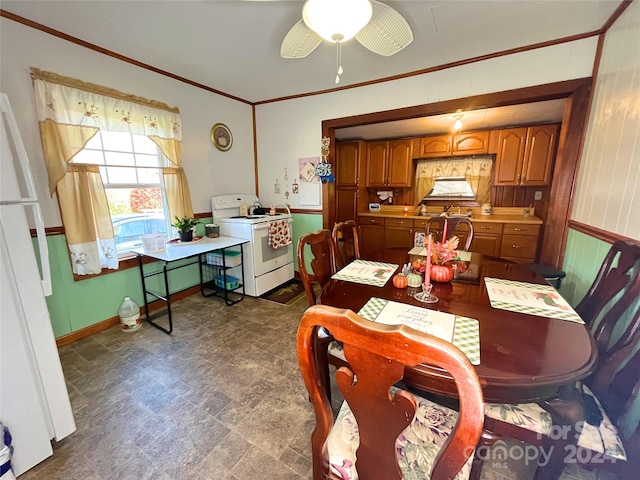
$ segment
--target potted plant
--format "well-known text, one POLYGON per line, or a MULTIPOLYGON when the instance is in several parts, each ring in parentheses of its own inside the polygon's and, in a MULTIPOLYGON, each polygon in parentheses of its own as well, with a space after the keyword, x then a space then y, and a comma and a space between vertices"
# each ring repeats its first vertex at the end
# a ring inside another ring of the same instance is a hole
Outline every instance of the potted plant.
POLYGON ((196 219, 191 217, 185 216, 181 218, 175 216, 175 222, 171 225, 178 230, 180 237, 180 242, 189 242, 193 240, 193 228, 200 222, 196 219))

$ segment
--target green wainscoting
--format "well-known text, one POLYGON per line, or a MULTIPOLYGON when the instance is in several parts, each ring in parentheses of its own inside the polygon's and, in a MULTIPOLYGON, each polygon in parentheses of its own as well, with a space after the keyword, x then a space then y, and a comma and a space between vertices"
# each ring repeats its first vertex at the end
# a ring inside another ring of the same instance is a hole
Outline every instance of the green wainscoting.
MULTIPOLYGON (((78 281, 74 281, 65 235, 47 236, 50 260, 53 294, 46 299, 55 336, 59 337, 80 330, 118 315, 118 309, 124 297, 129 296, 140 306, 144 305, 139 269, 132 268, 78 281)), ((169 273, 169 283, 172 291, 178 291, 200 283, 197 264, 169 273)), ((148 280, 148 287, 157 292, 163 292, 162 274, 148 280)), ((145 265, 145 271, 151 272, 162 269, 162 261, 145 265)), ((195 229, 198 235, 203 235, 205 219, 202 224, 195 229)), ((150 297, 150 301, 155 299, 150 297)))
POLYGON ((571 305, 575 306, 584 296, 586 292, 591 285, 611 245, 608 243, 572 229, 569 230, 565 254, 563 268, 567 275, 562 283, 560 291, 563 296, 571 305))
MULTIPOLYGON (((103 321, 118 315, 118 309, 124 297, 128 296, 141 306, 144 304, 140 276, 138 268, 132 268, 78 281, 73 278, 65 236, 61 235, 47 236, 49 251, 53 290, 53 295, 46 298, 55 336, 60 337, 103 321)), ((299 237, 305 234, 322 228, 322 214, 293 214, 294 221, 293 226, 294 257, 299 237)), ((197 264, 169 273, 169 279, 171 291, 178 291, 196 285, 199 281, 199 274, 197 264)), ((158 292, 163 291, 162 276, 158 275, 148 280, 148 287, 158 292)), ((145 271, 151 272, 163 268, 160 262, 145 265, 145 271)), ((204 224, 210 223, 210 219, 201 219, 201 224, 196 227, 196 234, 204 235, 204 224)), ((297 271, 297 258, 295 267, 297 271)))
MULTIPOLYGON (((293 214, 293 241, 295 262, 294 265, 295 270, 298 271, 297 252, 297 246, 300 237, 308 233, 322 229, 323 220, 322 213, 320 212, 317 214, 293 214)), ((310 272, 310 265, 307 261, 307 268, 310 272)), ((310 256, 306 254, 307 258, 310 256)))

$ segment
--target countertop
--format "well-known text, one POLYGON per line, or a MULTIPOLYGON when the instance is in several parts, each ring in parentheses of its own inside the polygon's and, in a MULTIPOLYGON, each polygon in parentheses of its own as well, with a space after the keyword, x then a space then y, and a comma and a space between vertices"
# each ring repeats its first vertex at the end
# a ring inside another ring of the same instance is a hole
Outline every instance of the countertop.
MULTIPOLYGON (((525 224, 540 225, 544 222, 533 213, 529 216, 524 215, 524 208, 507 207, 501 208, 494 208, 494 213, 491 215, 481 215, 479 209, 472 209, 472 217, 467 217, 473 223, 478 222, 493 223, 516 224, 525 224)), ((409 211, 405 212, 403 206, 383 206, 380 212, 363 212, 358 214, 358 216, 366 217, 403 219, 404 218, 414 220, 428 220, 431 216, 436 217, 441 214, 438 212, 428 212, 427 216, 417 214, 415 207, 409 207, 409 211)))

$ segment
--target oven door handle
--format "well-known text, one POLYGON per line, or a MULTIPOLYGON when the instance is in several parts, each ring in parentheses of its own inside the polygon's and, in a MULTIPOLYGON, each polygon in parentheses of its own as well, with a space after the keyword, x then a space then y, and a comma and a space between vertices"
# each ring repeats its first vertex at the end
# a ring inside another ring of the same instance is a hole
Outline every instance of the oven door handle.
MULTIPOLYGON (((258 224, 253 227, 254 230, 258 230, 269 229, 272 222, 266 222, 264 223, 258 224)), ((285 220, 290 224, 294 222, 292 221, 294 220, 290 219, 285 220)))

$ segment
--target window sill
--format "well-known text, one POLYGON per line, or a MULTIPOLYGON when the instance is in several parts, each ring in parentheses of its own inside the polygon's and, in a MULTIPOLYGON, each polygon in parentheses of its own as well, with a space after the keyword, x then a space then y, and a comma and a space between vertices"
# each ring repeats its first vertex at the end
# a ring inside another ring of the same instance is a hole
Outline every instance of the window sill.
MULTIPOLYGON (((119 259, 119 269, 103 269, 99 274, 85 275, 81 275, 73 274, 74 281, 81 281, 106 275, 123 271, 129 269, 138 267, 137 254, 127 254, 120 258, 119 259)), ((156 262, 159 260, 142 255, 142 263, 145 264, 156 262)))

